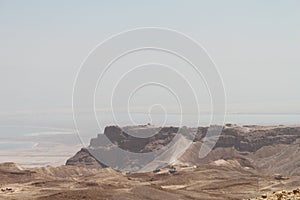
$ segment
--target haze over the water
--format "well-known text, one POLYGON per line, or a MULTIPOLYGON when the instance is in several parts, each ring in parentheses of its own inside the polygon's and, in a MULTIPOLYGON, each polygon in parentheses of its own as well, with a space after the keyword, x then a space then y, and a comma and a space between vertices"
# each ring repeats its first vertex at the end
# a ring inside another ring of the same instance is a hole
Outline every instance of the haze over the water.
MULTIPOLYGON (((140 27, 159 27, 173 29, 189 35, 204 46, 217 65, 224 82, 227 98, 227 109, 229 113, 284 114, 295 114, 300 113, 300 97, 299 88, 300 60, 299 56, 300 48, 300 1, 246 1, 156 1, 156 3, 143 1, 134 1, 128 2, 118 1, 118 7, 114 2, 103 1, 87 3, 82 1, 2 1, 0 3, 0 89, 1 93, 0 108, 0 125, 26 125, 63 127, 67 125, 72 128, 72 89, 76 74, 80 65, 92 49, 98 44, 112 35, 128 29, 140 27)), ((137 106, 147 106, 147 101, 154 93, 146 93, 137 97, 136 101, 145 103, 137 106)), ((203 97, 200 107, 204 110, 210 105, 206 93, 203 97)), ((162 102, 166 103, 172 108, 175 104, 161 97, 162 102)), ((99 111, 107 108, 99 106, 99 111)), ((203 87, 203 83, 199 83, 199 87, 203 87)), ((160 109, 152 111, 159 113, 160 109)), ((254 120, 249 116, 249 121, 254 120)))

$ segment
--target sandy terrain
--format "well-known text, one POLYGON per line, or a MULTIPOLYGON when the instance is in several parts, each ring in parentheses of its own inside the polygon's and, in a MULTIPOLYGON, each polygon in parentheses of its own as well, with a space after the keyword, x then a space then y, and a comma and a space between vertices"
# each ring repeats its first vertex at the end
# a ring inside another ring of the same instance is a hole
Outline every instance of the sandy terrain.
POLYGON ((258 175, 255 170, 242 167, 234 161, 225 161, 221 160, 211 164, 189 167, 184 167, 176 166, 178 172, 174 174, 169 174, 167 168, 157 173, 152 172, 140 174, 123 174, 115 171, 109 168, 101 169, 90 169, 70 166, 50 167, 23 169, 12 163, 0 164, 0 182, 1 188, 0 195, 0 199, 49 199, 47 200, 65 199, 168 199, 245 199, 258 196, 263 193, 271 193, 279 188, 297 188, 300 184, 300 177, 290 177, 286 180, 277 180, 273 177, 258 175))

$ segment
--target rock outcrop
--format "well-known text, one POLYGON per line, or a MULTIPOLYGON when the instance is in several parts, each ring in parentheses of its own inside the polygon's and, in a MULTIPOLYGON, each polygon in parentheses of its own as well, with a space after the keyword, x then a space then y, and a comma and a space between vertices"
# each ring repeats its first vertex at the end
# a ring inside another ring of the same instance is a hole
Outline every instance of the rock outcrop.
POLYGON ((283 190, 281 191, 275 191, 270 194, 262 194, 261 197, 259 197, 251 199, 252 200, 263 200, 261 199, 270 200, 295 200, 300 199, 300 189, 298 188, 290 191, 283 190))
MULTIPOLYGON (((198 153, 208 128, 207 127, 191 128, 185 128, 185 137, 189 137, 189 134, 195 134, 193 143, 187 151, 179 158, 178 162, 196 165, 209 163, 219 159, 236 160, 244 167, 261 169, 273 175, 277 173, 285 176, 292 175, 300 175, 300 166, 296 163, 300 163, 300 150, 299 146, 300 142, 300 127, 270 126, 248 126, 226 125, 215 146, 213 150, 205 159, 198 159, 198 153)), ((95 138, 91 139, 89 148, 94 149, 108 144, 103 144, 104 137, 109 139, 112 145, 116 145, 123 150, 138 153, 144 153, 156 150, 170 143, 180 129, 176 127, 166 127, 162 128, 149 126, 137 126, 120 128, 116 126, 110 126, 105 128, 104 134, 100 134, 95 138), (150 137, 145 136, 150 135, 150 137)), ((91 155, 87 149, 83 149, 73 157, 67 161, 66 165, 71 165, 93 167, 106 167, 91 155)), ((106 151, 114 150, 111 146, 107 146, 106 151)), ((127 165, 131 165, 130 160, 127 165)))
POLYGON ((91 168, 103 168, 107 167, 103 164, 97 161, 89 152, 86 148, 83 148, 72 157, 66 161, 66 165, 82 167, 91 168))

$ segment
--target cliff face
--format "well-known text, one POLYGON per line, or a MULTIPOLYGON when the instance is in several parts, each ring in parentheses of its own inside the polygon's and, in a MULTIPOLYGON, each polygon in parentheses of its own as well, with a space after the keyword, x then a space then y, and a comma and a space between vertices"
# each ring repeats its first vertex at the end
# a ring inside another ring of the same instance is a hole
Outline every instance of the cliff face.
MULTIPOLYGON (((291 144, 300 138, 300 127, 288 127, 272 126, 268 127, 256 126, 242 126, 244 127, 229 125, 231 126, 225 126, 221 134, 217 143, 214 148, 223 148, 232 147, 241 152, 255 152, 265 146, 284 144, 291 144)), ((150 127, 127 127, 122 130, 122 129, 116 126, 110 126, 105 128, 104 135, 113 143, 117 145, 121 148, 133 152, 148 152, 154 149, 145 148, 150 145, 155 149, 160 148, 157 146, 165 145, 169 143, 177 133, 179 129, 175 127, 154 128, 150 127), (158 131, 158 133, 150 137, 142 138, 138 137, 134 137, 131 133, 138 133, 140 130, 144 135, 158 131), (127 132, 130 132, 130 136, 127 132)), ((203 138, 204 138, 208 128, 206 127, 201 127, 197 128, 189 128, 188 131, 195 133, 194 142, 202 142, 203 138)), ((101 145, 101 138, 104 136, 100 133, 97 138, 91 139, 90 147, 96 147, 101 145)))
POLYGON ((116 145, 120 148, 124 150, 133 152, 138 153, 144 153, 152 151, 157 148, 162 145, 165 146, 171 141, 178 131, 178 128, 174 127, 166 127, 162 128, 142 126, 132 127, 127 127, 123 128, 123 131, 120 127, 114 126, 110 126, 105 128, 104 134, 98 134, 97 138, 91 139, 90 146, 92 148, 97 148, 100 146, 104 146, 108 144, 102 144, 104 135, 110 140, 110 142, 116 145), (147 145, 151 145, 153 143, 157 143, 157 146, 153 145, 153 149, 147 148, 147 145), (147 136, 151 135, 153 136, 147 137, 147 136))
MULTIPOLYGON (((300 162, 300 156, 294 152, 299 152, 300 132, 300 127, 270 126, 244 126, 226 125, 219 139, 212 152, 206 158, 199 160, 198 153, 206 133, 208 127, 190 128, 186 128, 185 131, 191 133, 195 133, 194 141, 190 148, 185 152, 179 160, 179 162, 196 165, 203 163, 208 163, 220 159, 233 159, 238 160, 240 164, 250 167, 261 169, 266 168, 275 173, 277 171, 281 173, 300 174, 299 165, 297 168, 297 163, 300 162), (275 163, 281 163, 280 166, 275 163), (284 164, 281 160, 285 160, 284 164)), ((92 139, 89 148, 95 149, 106 144, 101 144, 105 135, 111 142, 124 150, 139 153, 144 153, 159 149, 171 142, 174 137, 179 130, 177 127, 167 127, 161 128, 155 127, 141 126, 120 128, 116 126, 105 127, 104 135, 100 133, 97 138, 92 139), (138 137, 140 133, 144 136, 151 135, 150 137, 138 137)), ((86 149, 83 149, 73 157, 67 161, 66 165, 74 165, 92 167, 104 167, 106 166, 98 162, 86 149)))
POLYGON ((297 140, 300 136, 300 131, 299 127, 257 127, 254 126, 250 127, 246 127, 224 128, 223 132, 218 141, 215 148, 222 147, 234 147, 237 151, 254 152, 265 146, 284 144, 291 144, 297 140))

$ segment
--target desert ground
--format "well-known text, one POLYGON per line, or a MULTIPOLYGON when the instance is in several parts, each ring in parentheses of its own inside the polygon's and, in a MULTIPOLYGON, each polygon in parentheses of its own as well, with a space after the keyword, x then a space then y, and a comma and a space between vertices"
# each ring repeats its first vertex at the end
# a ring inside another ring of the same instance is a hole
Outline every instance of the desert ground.
MULTIPOLYGON (((0 163, 0 199, 56 199, 173 199, 215 199, 300 199, 299 193, 300 179, 299 150, 300 128, 296 126, 290 127, 280 126, 268 127, 227 125, 215 147, 206 158, 199 160, 195 155, 201 145, 202 137, 196 138, 191 146, 177 161, 154 172, 140 173, 126 173, 107 167, 103 168, 87 151, 81 150, 73 157, 68 160, 65 165, 56 167, 51 166, 31 168, 24 168, 12 163, 0 163), (176 168, 176 172, 170 173, 170 168, 176 168)), ((154 146, 147 143, 147 148, 154 146)), ((201 128, 198 134, 202 134, 201 128)))

